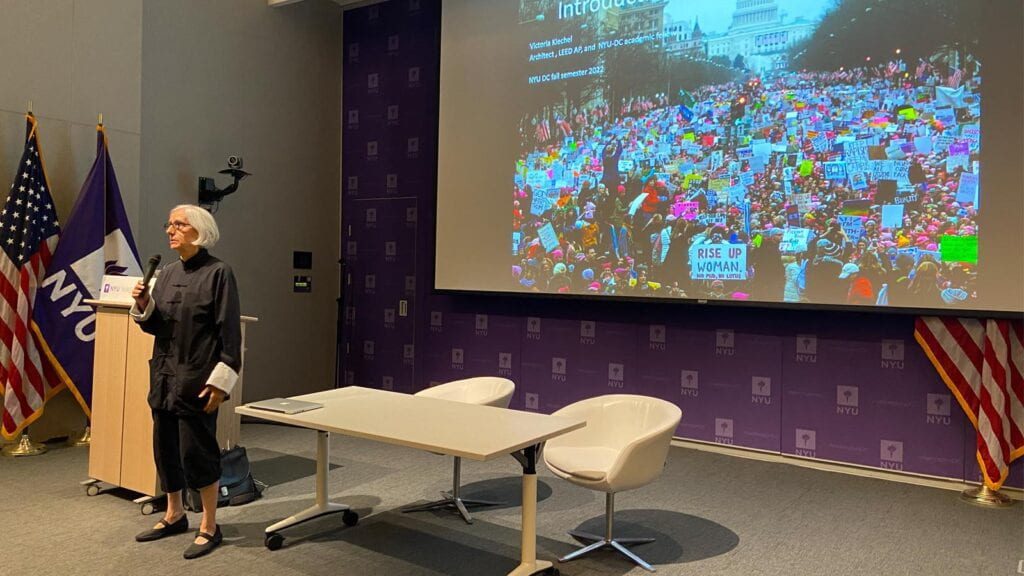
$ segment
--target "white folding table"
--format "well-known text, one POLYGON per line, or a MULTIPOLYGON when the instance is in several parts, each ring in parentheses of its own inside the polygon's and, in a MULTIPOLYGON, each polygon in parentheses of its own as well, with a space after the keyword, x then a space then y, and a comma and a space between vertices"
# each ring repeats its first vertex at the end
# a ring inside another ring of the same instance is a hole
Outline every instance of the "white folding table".
POLYGON ((237 413, 261 419, 317 430, 317 464, 314 505, 265 529, 265 545, 273 551, 281 547, 284 538, 278 531, 323 515, 342 512, 345 525, 356 525, 359 516, 346 505, 329 502, 327 483, 329 464, 329 440, 331 432, 485 462, 506 454, 514 456, 523 468, 522 492, 521 564, 508 575, 521 576, 553 571, 551 562, 536 559, 537 455, 541 443, 548 439, 585 426, 585 420, 546 415, 352 386, 293 398, 320 403, 323 407, 311 411, 290 415, 242 406, 236 408, 237 413))

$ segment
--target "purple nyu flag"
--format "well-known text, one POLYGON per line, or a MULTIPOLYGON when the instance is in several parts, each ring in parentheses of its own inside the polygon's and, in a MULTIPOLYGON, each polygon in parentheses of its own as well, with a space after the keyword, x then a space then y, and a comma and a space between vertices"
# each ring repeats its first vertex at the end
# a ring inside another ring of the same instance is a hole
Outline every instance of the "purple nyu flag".
POLYGON ((97 156, 73 208, 44 280, 37 294, 35 314, 43 345, 64 381, 75 395, 87 415, 91 417, 91 409, 95 323, 95 311, 82 300, 99 298, 103 275, 141 276, 142 272, 137 251, 109 155, 104 129, 101 124, 97 128, 97 156))

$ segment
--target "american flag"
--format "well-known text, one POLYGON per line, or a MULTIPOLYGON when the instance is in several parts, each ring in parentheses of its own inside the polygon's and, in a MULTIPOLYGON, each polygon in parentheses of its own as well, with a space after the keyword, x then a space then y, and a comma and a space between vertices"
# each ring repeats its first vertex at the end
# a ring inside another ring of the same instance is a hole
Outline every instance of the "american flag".
POLYGON ((23 428, 41 415, 44 403, 63 386, 48 358, 39 354, 37 330, 32 320, 35 295, 59 238, 60 230, 45 174, 38 143, 36 119, 29 113, 25 149, 3 210, 0 214, 0 315, 0 389, 3 393, 2 426, 0 430, 5 438, 15 438, 23 428))
POLYGON ((1012 461, 1024 454, 1024 355, 1024 322, 1007 320, 960 319, 949 317, 920 317, 916 320, 915 337, 977 430, 977 457, 986 486, 997 491, 1005 481, 1012 461))
POLYGON ((947 83, 948 87, 954 88, 958 88, 962 82, 963 76, 963 70, 957 67, 950 76, 947 83))
POLYGON ((537 141, 542 143, 546 142, 551 138, 549 122, 545 119, 539 119, 536 125, 535 134, 537 141))

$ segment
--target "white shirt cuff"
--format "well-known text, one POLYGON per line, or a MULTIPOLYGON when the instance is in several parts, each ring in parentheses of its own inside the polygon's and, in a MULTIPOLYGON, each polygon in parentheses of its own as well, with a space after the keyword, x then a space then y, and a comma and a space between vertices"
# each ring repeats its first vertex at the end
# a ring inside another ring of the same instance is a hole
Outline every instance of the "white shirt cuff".
POLYGON ((218 362, 208 378, 207 385, 213 386, 229 395, 239 378, 239 374, 223 362, 218 362))
POLYGON ((145 311, 140 313, 137 303, 134 302, 130 310, 130 314, 135 321, 140 322, 148 320, 155 308, 154 298, 150 297, 145 311))

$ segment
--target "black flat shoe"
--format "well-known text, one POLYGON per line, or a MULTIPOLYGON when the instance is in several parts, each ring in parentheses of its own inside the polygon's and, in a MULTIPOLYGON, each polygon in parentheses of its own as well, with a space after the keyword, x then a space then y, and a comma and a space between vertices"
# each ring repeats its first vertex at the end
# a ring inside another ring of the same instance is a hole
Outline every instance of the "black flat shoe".
POLYGON ((168 523, 162 518, 158 523, 161 527, 148 530, 138 534, 135 538, 137 542, 145 542, 154 541, 172 535, 184 533, 188 531, 188 522, 187 515, 183 515, 180 519, 173 523, 168 523))
POLYGON ((216 530, 212 535, 201 531, 197 532, 197 537, 206 538, 207 542, 203 544, 197 544, 191 543, 184 553, 184 559, 192 559, 200 557, 210 553, 215 548, 222 543, 223 535, 218 524, 216 530))

